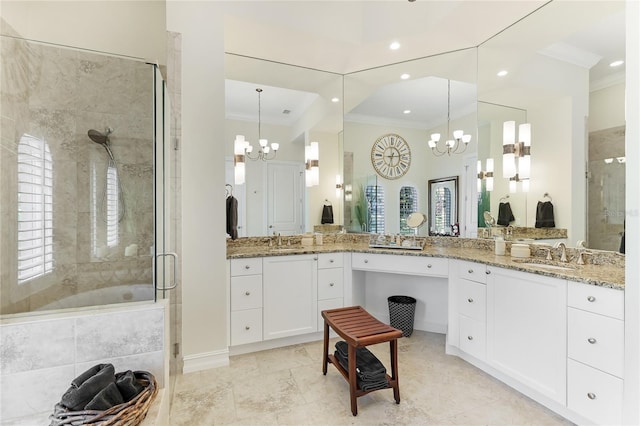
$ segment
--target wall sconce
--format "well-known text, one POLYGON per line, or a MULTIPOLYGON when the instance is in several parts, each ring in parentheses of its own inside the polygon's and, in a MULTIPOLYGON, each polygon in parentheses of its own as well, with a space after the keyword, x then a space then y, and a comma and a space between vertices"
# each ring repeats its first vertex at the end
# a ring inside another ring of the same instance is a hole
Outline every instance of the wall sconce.
POLYGON ((346 184, 344 185, 345 197, 345 201, 352 201, 352 185, 350 184, 346 184))
POLYGON ((520 124, 518 130, 518 142, 516 142, 516 136, 515 121, 508 121, 503 123, 503 177, 510 179, 510 192, 516 192, 516 182, 523 181, 523 191, 527 192, 529 187, 529 181, 531 170, 531 123, 520 124))
POLYGON ((305 179, 307 187, 318 186, 319 184, 319 146, 318 142, 310 142, 310 144, 305 147, 305 179))
POLYGON ((234 181, 236 185, 241 185, 245 183, 245 152, 246 144, 245 139, 243 135, 237 135, 234 144, 234 181))
POLYGON ((341 194, 341 190, 343 189, 343 185, 341 181, 341 178, 339 174, 337 174, 336 177, 336 198, 340 198, 341 194))
POLYGON ((493 191, 493 180, 494 166, 494 162, 492 158, 488 158, 486 161, 486 166, 487 170, 485 171, 482 170, 482 164, 481 160, 478 160, 477 165, 477 189, 480 193, 482 189, 482 180, 486 178, 486 191, 493 191))

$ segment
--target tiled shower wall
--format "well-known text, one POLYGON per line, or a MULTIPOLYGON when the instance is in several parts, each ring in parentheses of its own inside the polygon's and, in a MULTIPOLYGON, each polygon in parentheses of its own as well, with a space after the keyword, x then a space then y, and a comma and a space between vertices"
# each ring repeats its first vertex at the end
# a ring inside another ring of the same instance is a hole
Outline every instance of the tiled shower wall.
POLYGON ((588 196, 588 228, 587 239, 588 247, 603 250, 618 251, 620 246, 621 233, 624 229, 625 205, 625 163, 617 160, 625 157, 625 127, 621 126, 589 133, 588 196), (605 163, 604 159, 612 159, 605 163))
POLYGON ((168 329, 168 302, 142 302, 119 307, 35 316, 2 320, 0 327, 0 424, 22 417, 32 417, 42 414, 42 421, 34 424, 48 424, 47 417, 75 377, 96 364, 112 363, 116 371, 137 370, 149 371, 154 375, 160 388, 164 388, 168 373, 168 348, 166 344, 168 329))
POLYGON ((152 283, 151 250, 154 243, 153 130, 153 66, 139 61, 25 41, 18 38, 2 37, 0 44, 2 59, 0 163, 0 224, 2 229, 0 247, 0 315, 31 311, 58 299, 97 288, 134 283, 152 283), (44 140, 50 148, 53 162, 53 246, 54 268, 48 275, 17 285, 17 145, 24 133, 44 140), (108 159, 106 149, 87 138, 89 128, 104 132, 107 127, 112 128, 111 149, 116 159, 125 199, 125 217, 118 225, 118 244, 99 253, 96 248, 105 246, 105 224, 100 207, 108 159), (124 256, 126 246, 137 244, 138 252, 131 256, 124 256))

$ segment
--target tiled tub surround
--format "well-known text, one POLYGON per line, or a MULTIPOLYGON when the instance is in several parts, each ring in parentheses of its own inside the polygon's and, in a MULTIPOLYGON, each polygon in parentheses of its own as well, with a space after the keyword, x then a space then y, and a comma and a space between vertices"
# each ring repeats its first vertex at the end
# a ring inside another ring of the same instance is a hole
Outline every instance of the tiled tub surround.
POLYGON ((302 236, 298 235, 282 238, 282 246, 277 246, 276 238, 262 237, 240 238, 234 241, 227 239, 227 255, 228 259, 302 254, 340 252, 381 253, 398 255, 440 257, 478 262, 488 265, 553 277, 594 285, 624 290, 624 276, 625 256, 615 252, 590 250, 591 254, 584 256, 585 265, 577 265, 576 261, 579 250, 572 248, 566 248, 567 264, 560 263, 560 249, 552 248, 548 245, 531 244, 531 259, 514 259, 510 257, 511 242, 507 242, 506 256, 494 255, 494 241, 486 239, 443 237, 429 237, 417 238, 424 241, 424 249, 420 251, 396 249, 377 249, 368 247, 369 234, 324 234, 323 245, 301 246, 300 241, 302 236), (550 250, 555 265, 568 267, 566 269, 548 269, 535 263, 545 264, 546 251, 550 250), (269 240, 273 245, 269 247, 269 240))
POLYGON ((97 310, 65 310, 55 313, 29 317, 18 315, 5 317, 0 324, 0 346, 1 350, 0 367, 0 424, 7 424, 20 418, 26 417, 33 420, 32 424, 48 425, 47 418, 72 380, 91 366, 101 363, 113 363, 116 371, 133 370, 146 370, 154 374, 161 389, 168 378, 168 304, 166 300, 157 303, 141 302, 101 308, 97 310))
POLYGON ((154 236, 153 197, 153 116, 152 106, 153 70, 150 65, 138 61, 25 41, 18 38, 1 37, 2 60, 0 166, 0 226, 2 233, 0 244, 0 315, 32 311, 57 299, 101 287, 132 283, 151 283, 151 260, 150 251, 154 236), (45 140, 51 153, 53 184, 52 204, 53 272, 18 285, 17 271, 18 175, 18 144, 24 134, 45 140), (108 155, 103 147, 91 141, 86 134, 90 128, 103 132, 107 126, 112 128, 111 149, 116 160, 124 194, 126 213, 118 228, 118 243, 112 247, 106 247, 106 224, 101 215, 100 207, 105 178, 108 155), (138 244, 138 255, 124 257, 124 249, 131 244, 138 244))

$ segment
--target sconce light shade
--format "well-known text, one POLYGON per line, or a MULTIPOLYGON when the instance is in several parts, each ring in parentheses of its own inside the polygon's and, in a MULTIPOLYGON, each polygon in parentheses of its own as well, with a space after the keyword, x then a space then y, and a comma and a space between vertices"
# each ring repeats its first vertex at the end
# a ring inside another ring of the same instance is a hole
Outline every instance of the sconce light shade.
POLYGON ((529 123, 519 124, 519 140, 522 144, 522 151, 521 155, 518 160, 518 174, 521 179, 529 179, 531 171, 530 169, 531 165, 531 158, 530 154, 531 146, 531 124, 529 123))
POLYGON ((477 192, 480 193, 482 189, 482 165, 481 160, 478 160, 477 163, 477 192))
POLYGON ((336 177, 336 198, 340 198, 341 194, 341 191, 343 187, 341 180, 341 178, 339 174, 337 174, 336 177))
POLYGON ((234 181, 236 185, 241 185, 245 183, 245 155, 246 143, 244 135, 236 135, 236 138, 234 142, 234 181))
POLYGON ((486 168, 487 166, 486 175, 487 175, 486 180, 487 180, 486 185, 486 190, 489 191, 493 191, 493 182, 494 162, 492 158, 488 158, 486 162, 486 168))
POLYGON ((514 180, 510 180, 509 183, 509 192, 512 193, 516 193, 517 191, 517 182, 514 180))
POLYGON ((515 121, 506 121, 503 125, 503 178, 510 178, 516 174, 515 153, 515 121))
POLYGON ((306 166, 305 177, 307 187, 318 186, 319 184, 319 146, 318 142, 312 142, 307 146, 305 148, 306 166))

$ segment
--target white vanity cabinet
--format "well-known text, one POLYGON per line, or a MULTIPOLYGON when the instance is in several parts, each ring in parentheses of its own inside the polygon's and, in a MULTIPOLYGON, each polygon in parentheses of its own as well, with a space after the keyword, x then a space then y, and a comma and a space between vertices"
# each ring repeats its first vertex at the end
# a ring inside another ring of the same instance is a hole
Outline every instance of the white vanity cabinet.
POLYGON ((499 268, 488 267, 487 284, 487 347, 486 360, 489 365, 539 393, 563 405, 566 403, 567 353, 567 284, 566 280, 499 268))
POLYGON ((422 256, 366 253, 352 253, 352 269, 357 270, 420 276, 443 277, 448 277, 449 271, 448 259, 422 256))
POLYGON ((484 264, 458 260, 451 262, 451 271, 449 283, 450 289, 450 308, 451 312, 448 329, 449 333, 449 343, 457 347, 462 351, 480 360, 484 360, 486 352, 486 278, 488 270, 484 264))
POLYGON ((231 308, 230 333, 231 345, 238 345, 262 341, 262 258, 249 258, 247 259, 232 259, 230 263, 231 272, 230 285, 230 304, 231 308))
POLYGON ((624 292, 613 289, 569 283, 568 300, 568 408, 598 424, 622 424, 622 405, 624 358, 624 292))
POLYGON ((318 324, 317 331, 323 331, 324 327, 324 321, 320 314, 324 310, 339 308, 344 306, 344 253, 323 253, 318 255, 317 273, 318 279, 318 295, 317 310, 318 324))
POLYGON ((263 281, 263 339, 267 340, 315 332, 318 328, 317 308, 318 294, 318 276, 317 271, 318 255, 313 254, 309 255, 299 255, 266 257, 262 259, 263 281))

